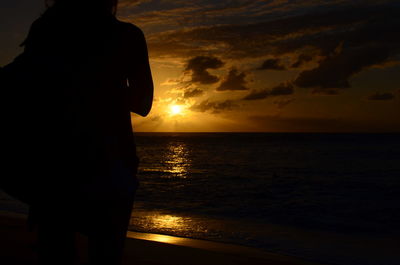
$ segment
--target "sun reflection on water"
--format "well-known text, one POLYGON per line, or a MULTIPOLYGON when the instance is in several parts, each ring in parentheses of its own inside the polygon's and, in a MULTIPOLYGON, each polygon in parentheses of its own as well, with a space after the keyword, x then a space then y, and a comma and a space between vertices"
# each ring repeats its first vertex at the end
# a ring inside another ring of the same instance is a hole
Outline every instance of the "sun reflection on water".
POLYGON ((180 216, 169 214, 157 212, 144 212, 140 213, 136 212, 137 213, 133 215, 130 223, 134 230, 141 231, 145 231, 153 233, 157 233, 177 235, 190 237, 196 234, 202 234, 208 232, 207 227, 205 227, 203 223, 188 216, 180 216))
POLYGON ((179 230, 181 230, 187 226, 187 224, 185 218, 179 216, 167 215, 156 215, 154 216, 153 216, 151 222, 152 220, 153 226, 154 226, 159 229, 179 230))
MULTIPOLYGON (((163 171, 169 173, 171 173, 173 177, 186 178, 188 175, 188 170, 191 164, 191 161, 189 157, 189 151, 185 144, 181 142, 171 142, 168 147, 168 150, 164 161, 165 167, 163 171)), ((162 177, 171 177, 171 175, 165 175, 162 177)))

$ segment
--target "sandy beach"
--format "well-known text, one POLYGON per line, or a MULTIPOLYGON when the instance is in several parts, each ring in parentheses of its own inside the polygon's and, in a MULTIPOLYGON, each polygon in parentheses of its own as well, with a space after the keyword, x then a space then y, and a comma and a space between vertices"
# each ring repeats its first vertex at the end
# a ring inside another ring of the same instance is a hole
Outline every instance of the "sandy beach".
MULTIPOLYGON (((124 264, 149 265, 165 265, 169 264, 180 265, 214 264, 223 265, 225 264, 250 265, 317 265, 317 264, 296 258, 270 253, 256 249, 235 245, 218 243, 207 241, 144 233, 128 232, 124 258, 124 264)), ((35 248, 35 232, 27 232, 26 221, 26 217, 23 215, 1 212, 0 217, 0 260, 2 265, 14 265, 35 264, 36 257, 35 248)), ((84 236, 77 236, 79 264, 84 263, 87 259, 86 253, 87 241, 84 236)))

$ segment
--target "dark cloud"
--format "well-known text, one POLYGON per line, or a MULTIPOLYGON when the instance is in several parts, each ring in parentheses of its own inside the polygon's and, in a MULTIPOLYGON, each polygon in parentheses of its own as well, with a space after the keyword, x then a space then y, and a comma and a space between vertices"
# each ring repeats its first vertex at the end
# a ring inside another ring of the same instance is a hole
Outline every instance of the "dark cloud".
POLYGON ((290 95, 294 93, 293 85, 290 83, 281 83, 281 84, 271 89, 270 94, 270 96, 290 95))
POLYGON ((300 55, 299 55, 296 62, 291 65, 291 68, 298 68, 302 66, 306 63, 312 61, 313 57, 310 55, 302 54, 300 55))
POLYGON ((265 60, 263 63, 257 70, 286 70, 285 66, 281 64, 281 63, 279 59, 267 59, 269 60, 265 60))
POLYGON ((325 57, 319 63, 318 67, 310 70, 303 71, 294 82, 298 87, 312 88, 314 93, 321 93, 330 95, 337 94, 340 89, 350 88, 350 78, 365 69, 393 60, 400 52, 400 37, 397 33, 400 29, 400 19, 397 18, 400 10, 397 6, 392 9, 387 8, 367 9, 360 10, 351 14, 355 17, 354 25, 348 29, 336 30, 331 31, 332 36, 325 36, 325 41, 321 40, 313 44, 320 49, 321 53, 325 57), (328 41, 336 44, 336 48, 329 47, 328 41), (335 41, 332 37, 336 37, 335 41))
POLYGON ((152 0, 120 0, 119 3, 119 8, 122 9, 129 7, 134 7, 140 5, 144 3, 150 2, 152 0))
POLYGON ((205 93, 204 92, 203 90, 199 89, 195 88, 197 89, 194 89, 187 91, 184 92, 184 98, 189 98, 201 96, 201 95, 205 93))
POLYGON ((282 83, 271 89, 255 90, 254 90, 249 94, 244 97, 243 100, 257 100, 264 99, 268 97, 280 96, 285 95, 290 95, 294 93, 294 88, 292 84, 290 83, 282 83))
POLYGON ((238 105, 231 100, 219 101, 214 101, 214 102, 207 100, 205 100, 201 102, 201 103, 193 105, 190 109, 193 111, 199 112, 203 112, 210 111, 215 114, 225 110, 231 110, 238 106, 238 105))
POLYGON ((325 88, 317 87, 319 88, 315 88, 312 90, 312 94, 331 95, 338 95, 339 93, 339 89, 335 88, 325 88))
POLYGON ((395 98, 395 95, 393 93, 387 92, 379 93, 381 92, 376 92, 368 97, 368 100, 375 101, 384 101, 391 100, 395 98))
MULTIPOLYGON (((308 9, 306 13, 302 12, 288 14, 284 17, 269 18, 264 21, 240 25, 231 24, 204 26, 160 34, 150 39, 150 49, 155 56, 163 56, 167 54, 171 56, 185 57, 194 53, 201 54, 209 54, 211 46, 213 52, 228 59, 258 58, 264 56, 278 58, 286 55, 297 56, 298 60, 292 64, 292 68, 302 68, 307 62, 314 61, 317 66, 313 69, 307 69, 302 72, 295 81, 296 86, 312 89, 314 93, 337 94, 340 89, 351 87, 350 79, 356 74, 368 68, 378 65, 383 65, 400 54, 400 7, 393 2, 370 2, 366 4, 343 4, 330 8, 308 9)), ((273 60, 265 62, 265 69, 279 68, 278 62, 273 60)))
POLYGON ((286 68, 281 64, 279 59, 268 59, 263 62, 263 64, 257 69, 260 70, 286 70, 286 68))
POLYGON ((388 30, 395 34, 398 23, 398 6, 373 6, 360 4, 344 7, 328 9, 310 10, 304 14, 289 14, 284 18, 276 18, 266 17, 264 21, 246 24, 228 24, 196 27, 159 34, 150 40, 150 50, 156 53, 168 54, 172 53, 181 56, 183 52, 189 53, 194 52, 209 52, 209 46, 221 47, 221 50, 214 50, 224 56, 231 58, 259 57, 269 55, 274 56, 289 53, 309 47, 313 47, 325 54, 330 52, 341 42, 355 34, 360 36, 364 40, 374 40, 380 43, 384 43, 385 39, 379 40, 373 35, 367 33, 371 31, 388 30), (154 45, 160 43, 162 46, 154 45))
POLYGON ((174 103, 177 105, 185 105, 187 101, 186 102, 186 98, 179 98, 175 99, 174 103))
POLYGON ((314 88, 314 92, 320 92, 324 93, 325 90, 330 93, 333 89, 342 89, 351 87, 350 86, 349 78, 364 69, 383 62, 391 57, 395 55, 395 51, 400 51, 400 47, 394 47, 392 43, 382 44, 379 45, 372 43, 370 45, 364 44, 357 47, 350 43, 350 47, 345 46, 341 52, 327 57, 321 62, 317 68, 305 71, 302 72, 294 82, 298 87, 314 88))
POLYGON ((208 69, 217 69, 223 66, 224 64, 222 61, 215 57, 205 56, 198 56, 189 60, 187 66, 185 70, 187 71, 191 71, 192 73, 192 82, 197 82, 203 84, 211 84, 215 83, 219 81, 218 77, 210 74, 207 70, 208 69))
POLYGON ((248 87, 246 87, 247 82, 246 79, 246 73, 244 72, 239 72, 236 68, 232 68, 228 74, 228 75, 223 81, 217 89, 217 91, 226 91, 230 90, 231 91, 244 90, 248 90, 248 87))
MULTIPOLYGON (((132 21, 142 27, 156 29, 165 28, 170 29, 177 26, 188 28, 201 25, 217 25, 237 23, 239 19, 245 18, 246 23, 252 23, 264 19, 265 16, 282 17, 281 13, 285 13, 291 10, 318 5, 315 0, 293 1, 272 0, 268 1, 262 0, 217 1, 203 0, 195 0, 191 1, 175 0, 162 1, 158 0, 143 0, 138 1, 132 0, 121 0, 120 6, 118 14, 124 19, 132 19, 132 21)), ((326 2, 323 6, 334 4, 337 0, 326 2)))
POLYGON ((260 90, 253 90, 247 95, 242 99, 244 100, 257 100, 264 99, 268 97, 270 92, 270 89, 264 89, 260 90))
POLYGON ((284 99, 276 100, 272 103, 274 104, 280 109, 281 109, 292 103, 295 100, 292 98, 288 98, 290 99, 284 99))

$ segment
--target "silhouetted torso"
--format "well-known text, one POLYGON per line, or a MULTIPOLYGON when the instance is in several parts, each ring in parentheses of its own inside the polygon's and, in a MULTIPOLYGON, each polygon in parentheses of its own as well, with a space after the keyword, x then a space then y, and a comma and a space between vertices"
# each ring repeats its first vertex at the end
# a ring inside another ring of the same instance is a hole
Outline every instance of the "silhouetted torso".
POLYGON ((144 36, 136 26, 118 21, 112 14, 104 15, 103 5, 108 2, 99 2, 98 9, 94 10, 96 1, 88 2, 80 9, 74 3, 59 1, 32 24, 28 37, 24 43, 25 51, 10 64, 0 70, 0 85, 3 98, 1 109, 4 139, 3 153, 9 154, 3 163, 9 174, 1 178, 1 188, 30 204, 30 220, 36 225, 38 233, 37 246, 39 264, 54 264, 54 260, 71 265, 74 259, 74 232, 85 232, 89 239, 89 256, 91 264, 120 264, 126 231, 129 224, 135 191, 137 187, 136 173, 138 162, 131 124, 130 111, 146 116, 150 110, 153 97, 153 86, 144 36))
POLYGON ((110 169, 115 161, 121 161, 134 171, 137 163, 128 102, 131 92, 126 83, 128 72, 135 71, 135 53, 138 49, 135 36, 140 37, 140 30, 133 25, 120 22, 112 16, 93 16, 76 13, 72 16, 67 12, 48 12, 34 23, 25 44, 25 53, 31 65, 31 85, 28 93, 32 100, 28 103, 27 110, 29 114, 27 135, 29 140, 29 152, 32 156, 32 172, 36 172, 34 182, 40 191, 35 193, 35 200, 40 201, 39 206, 46 208, 64 204, 74 210, 74 199, 78 205, 82 199, 80 196, 87 196, 87 188, 95 181, 99 181, 103 178, 110 178, 110 169))

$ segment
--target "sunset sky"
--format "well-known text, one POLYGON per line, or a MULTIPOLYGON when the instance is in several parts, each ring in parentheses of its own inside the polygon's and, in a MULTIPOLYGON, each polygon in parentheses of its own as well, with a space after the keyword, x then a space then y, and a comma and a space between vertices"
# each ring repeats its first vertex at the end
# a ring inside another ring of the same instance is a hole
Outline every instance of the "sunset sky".
MULTIPOLYGON (((324 1, 310 0, 292 1, 274 0, 268 1, 246 0, 226 1, 138 0, 122 0, 117 14, 121 20, 133 23, 140 27, 146 35, 156 92, 153 110, 147 118, 133 117, 135 131, 195 131, 207 131, 314 132, 400 132, 400 1, 324 1)), ((31 23, 45 8, 42 0, 2 0, 0 4, 0 66, 7 64, 22 50, 17 46, 23 41, 31 23)))

